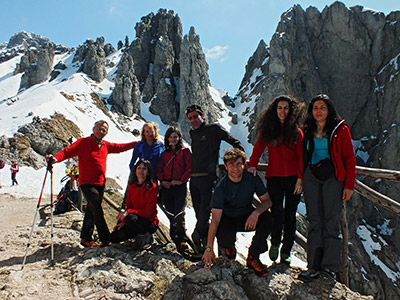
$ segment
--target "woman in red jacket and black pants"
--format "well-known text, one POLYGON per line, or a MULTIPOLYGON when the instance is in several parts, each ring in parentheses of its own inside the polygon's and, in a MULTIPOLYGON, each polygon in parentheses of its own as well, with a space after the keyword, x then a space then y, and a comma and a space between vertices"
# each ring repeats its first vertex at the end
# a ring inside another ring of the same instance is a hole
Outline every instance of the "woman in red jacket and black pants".
POLYGON ((151 233, 152 235, 157 229, 158 224, 157 213, 157 198, 158 190, 157 186, 153 181, 153 173, 151 164, 148 160, 140 159, 134 167, 133 172, 129 178, 127 198, 125 209, 122 210, 117 217, 118 222, 110 236, 110 242, 114 243, 118 243, 135 237, 139 234, 151 233))
POLYGON ((256 127, 258 138, 250 158, 248 171, 256 175, 256 167, 266 147, 268 148, 268 167, 265 175, 267 182, 267 189, 273 203, 271 209, 273 217, 273 225, 271 235, 271 247, 269 253, 270 260, 275 261, 278 257, 280 245, 282 241, 282 246, 280 250, 281 259, 281 263, 290 264, 290 253, 294 243, 296 227, 296 216, 297 208, 302 190, 303 167, 302 158, 302 146, 303 134, 299 126, 299 120, 305 107, 284 94, 274 99, 272 103, 262 112, 256 127), (286 203, 283 205, 284 198, 286 203), (282 238, 282 229, 283 231, 283 241, 282 238))
POLYGON ((182 135, 178 127, 172 126, 166 132, 164 141, 165 145, 165 150, 162 154, 157 166, 157 179, 160 181, 162 188, 160 192, 160 200, 167 212, 167 216, 170 221, 170 235, 176 246, 178 251, 182 253, 189 248, 186 242, 185 219, 185 213, 187 189, 186 185, 190 177, 191 167, 191 153, 189 149, 183 145, 182 135))

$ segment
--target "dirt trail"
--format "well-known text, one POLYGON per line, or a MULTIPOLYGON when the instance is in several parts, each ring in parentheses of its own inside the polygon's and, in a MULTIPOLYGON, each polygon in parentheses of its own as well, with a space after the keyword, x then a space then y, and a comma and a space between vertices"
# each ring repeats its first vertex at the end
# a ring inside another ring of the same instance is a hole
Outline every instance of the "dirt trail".
MULTIPOLYGON (((68 269, 68 261, 81 251, 78 245, 79 237, 79 232, 70 228, 76 227, 81 217, 78 213, 71 212, 61 216, 54 216, 54 234, 55 266, 50 266, 51 249, 50 224, 50 207, 39 209, 25 266, 21 271, 23 259, 37 204, 37 199, 16 196, 8 194, 0 194, 0 299, 76 299, 75 285, 71 283, 71 275, 68 269)), ((42 204, 50 203, 47 199, 43 199, 42 204)))

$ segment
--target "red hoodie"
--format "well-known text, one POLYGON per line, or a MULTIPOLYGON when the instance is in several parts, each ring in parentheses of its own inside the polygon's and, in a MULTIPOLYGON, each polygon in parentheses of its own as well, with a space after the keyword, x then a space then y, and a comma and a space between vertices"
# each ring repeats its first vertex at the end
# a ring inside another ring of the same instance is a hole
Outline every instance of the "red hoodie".
POLYGON ((156 184, 154 182, 151 188, 146 188, 145 184, 139 185, 135 183, 128 185, 128 193, 126 205, 126 210, 131 214, 135 214, 139 216, 143 217, 149 220, 158 226, 157 211, 157 199, 158 189, 156 184))
POLYGON ((77 156, 79 161, 79 185, 88 184, 99 185, 101 186, 105 184, 106 180, 106 167, 107 155, 110 153, 120 153, 131 149, 135 146, 136 142, 126 143, 122 144, 112 143, 103 140, 100 145, 96 142, 92 136, 81 138, 71 145, 58 152, 54 157, 59 162, 77 156))
POLYGON ((268 148, 268 166, 265 177, 286 177, 295 175, 299 178, 303 178, 303 162, 302 158, 303 148, 302 143, 304 134, 299 128, 299 135, 296 144, 281 144, 276 146, 268 144, 259 137, 255 143, 249 163, 249 167, 257 167, 260 158, 267 146, 268 148))

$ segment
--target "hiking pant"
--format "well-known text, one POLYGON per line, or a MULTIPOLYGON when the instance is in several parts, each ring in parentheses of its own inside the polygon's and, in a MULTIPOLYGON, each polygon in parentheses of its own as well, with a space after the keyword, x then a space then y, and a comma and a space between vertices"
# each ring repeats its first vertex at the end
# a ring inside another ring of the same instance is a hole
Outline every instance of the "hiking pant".
POLYGON ((334 175, 324 181, 317 179, 312 173, 308 166, 305 171, 303 182, 307 217, 309 221, 309 230, 307 243, 308 245, 307 256, 308 268, 316 270, 325 269, 336 273, 339 269, 341 264, 341 237, 340 224, 342 207, 343 203, 342 198, 344 183, 336 179, 334 175))
POLYGON ((18 184, 17 180, 16 179, 16 173, 13 172, 11 173, 12 185, 17 184, 18 184))
POLYGON ((165 208, 167 212, 167 216, 170 222, 170 235, 174 243, 177 245, 186 240, 185 219, 186 195, 187 194, 186 187, 186 183, 180 185, 172 186, 168 189, 162 188, 160 192, 160 200, 162 204, 165 208))
POLYGON ((112 232, 109 238, 110 242, 114 243, 118 243, 129 239, 134 238, 139 234, 151 233, 152 235, 156 230, 157 228, 154 223, 147 219, 143 217, 138 216, 134 214, 128 214, 125 220, 125 225, 118 230, 112 232))
POLYGON ((282 240, 281 254, 282 253, 289 255, 294 243, 296 228, 296 217, 297 207, 300 200, 300 195, 293 195, 297 179, 297 175, 284 177, 267 177, 267 186, 268 192, 272 201, 272 205, 271 210, 273 218, 273 224, 271 234, 271 244, 275 246, 279 246, 282 240), (282 238, 282 228, 283 230, 283 241, 282 238))
MULTIPOLYGON (((237 232, 246 232, 245 228, 245 224, 247 219, 254 210, 247 214, 236 217, 232 217, 228 216, 223 213, 219 224, 216 236, 219 247, 231 249, 235 244, 237 232)), ((252 242, 249 248, 249 254, 253 257, 258 258, 260 254, 266 252, 268 249, 267 239, 271 231, 272 223, 272 216, 270 212, 266 211, 259 216, 252 242)))
POLYGON ((87 205, 83 222, 81 234, 81 239, 84 239, 86 241, 92 241, 93 237, 94 225, 95 225, 101 242, 108 242, 110 233, 106 222, 104 216, 103 210, 101 205, 103 197, 104 191, 104 184, 103 186, 87 184, 83 184, 81 188, 87 202, 87 205))
POLYGON ((194 231, 198 236, 204 245, 206 245, 208 232, 209 222, 211 210, 210 207, 210 203, 214 187, 215 187, 216 176, 203 176, 199 177, 191 177, 190 182, 190 191, 193 205, 197 221, 194 231))

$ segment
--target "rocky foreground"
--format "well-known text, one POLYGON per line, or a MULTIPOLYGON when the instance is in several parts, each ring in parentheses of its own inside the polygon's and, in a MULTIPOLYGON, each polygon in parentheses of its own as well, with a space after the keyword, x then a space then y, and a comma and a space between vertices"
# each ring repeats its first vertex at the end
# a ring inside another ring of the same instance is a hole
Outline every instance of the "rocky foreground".
POLYGON ((1 231, 0 236, 0 299, 174 299, 352 299, 373 299, 351 291, 345 285, 322 278, 310 284, 305 284, 295 279, 299 273, 298 269, 284 267, 277 265, 271 266, 269 278, 259 278, 241 264, 220 259, 211 270, 204 270, 201 264, 186 260, 176 253, 172 244, 163 245, 156 240, 148 249, 136 249, 133 242, 101 248, 82 248, 79 244, 79 234, 81 215, 75 211, 54 217, 55 265, 50 267, 50 221, 49 208, 40 209, 29 250, 25 268, 21 270, 22 263, 35 211, 36 199, 22 198, 6 194, 0 194, 1 231))

